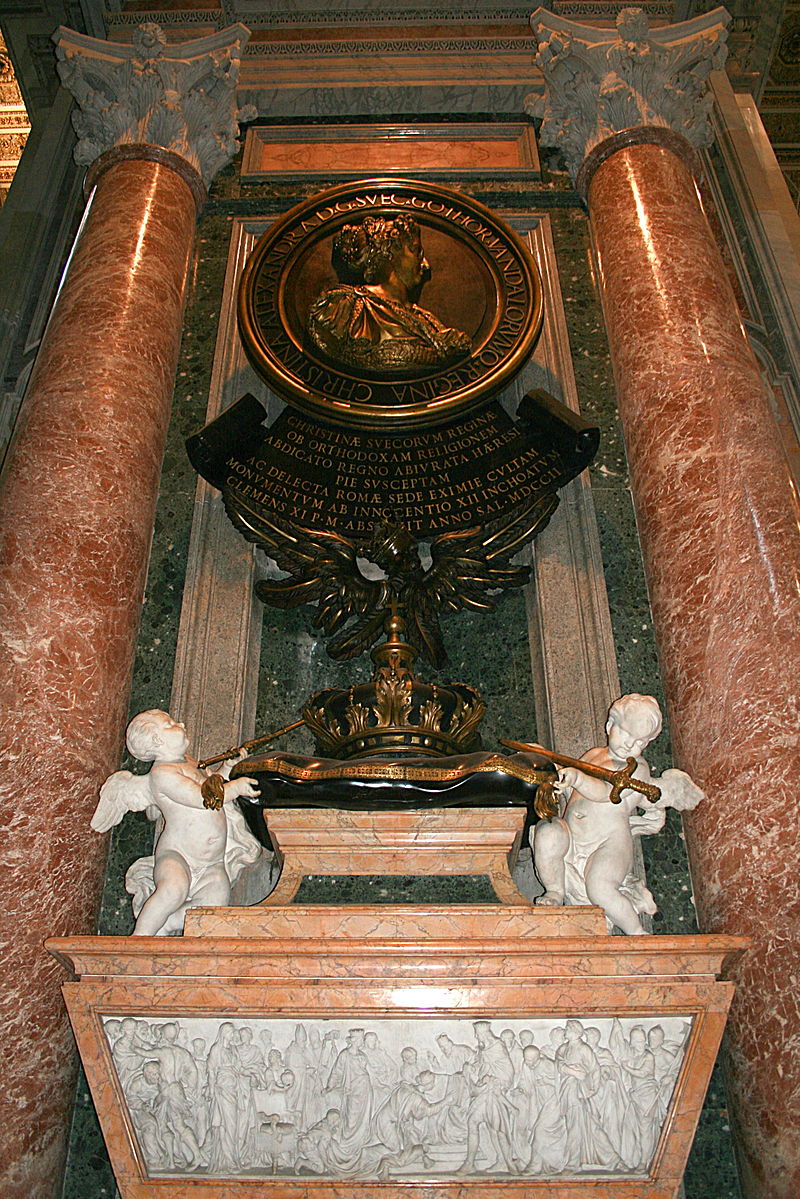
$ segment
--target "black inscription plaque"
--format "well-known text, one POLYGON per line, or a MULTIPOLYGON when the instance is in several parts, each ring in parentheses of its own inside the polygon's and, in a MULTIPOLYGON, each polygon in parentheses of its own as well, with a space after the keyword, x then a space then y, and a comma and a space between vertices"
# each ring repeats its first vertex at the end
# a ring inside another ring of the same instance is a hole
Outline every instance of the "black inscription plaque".
POLYGON ((244 397, 186 444, 196 469, 223 492, 226 507, 233 518, 287 519, 299 527, 332 530, 363 546, 381 522, 404 526, 416 540, 430 539, 443 533, 490 523, 499 515, 530 506, 533 500, 555 492, 589 463, 598 445, 598 431, 544 392, 533 392, 523 399, 514 421, 496 402, 464 419, 422 431, 390 436, 327 426, 286 409, 267 431, 261 424, 265 412, 251 396, 244 397))

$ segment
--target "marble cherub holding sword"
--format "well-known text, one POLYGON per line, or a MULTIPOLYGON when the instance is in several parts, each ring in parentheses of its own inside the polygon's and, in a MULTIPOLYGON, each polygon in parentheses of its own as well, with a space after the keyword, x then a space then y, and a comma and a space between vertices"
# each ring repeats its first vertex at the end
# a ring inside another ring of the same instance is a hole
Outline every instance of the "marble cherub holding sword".
POLYGON ((602 907, 609 923, 629 935, 645 934, 639 915, 658 910, 650 892, 633 872, 633 837, 658 833, 663 827, 668 806, 681 811, 694 809, 705 795, 685 772, 671 768, 654 781, 642 751, 662 730, 662 714, 655 698, 632 693, 612 703, 606 724, 607 744, 587 751, 581 760, 591 768, 602 768, 589 774, 580 770, 578 763, 560 767, 557 789, 563 803, 563 815, 538 821, 533 834, 534 867, 546 891, 534 901, 539 905, 592 904, 602 907), (610 783, 596 774, 620 772, 630 758, 636 760, 632 778, 647 784, 655 781, 661 796, 653 801, 636 789, 623 788, 617 796, 610 783))
POLYGON ((133 935, 165 935, 182 931, 185 912, 190 907, 223 905, 229 902, 231 883, 242 868, 256 859, 262 850, 233 801, 240 797, 257 798, 256 780, 245 777, 229 780, 231 762, 220 772, 201 771, 196 761, 187 756, 188 742, 185 726, 163 711, 151 710, 138 714, 129 724, 125 741, 134 758, 154 763, 147 774, 137 776, 126 770, 113 773, 103 785, 90 827, 101 833, 119 823, 127 812, 145 811, 149 819, 158 822, 154 855, 136 860, 126 874, 126 888, 134 895, 133 906, 137 919, 133 935))

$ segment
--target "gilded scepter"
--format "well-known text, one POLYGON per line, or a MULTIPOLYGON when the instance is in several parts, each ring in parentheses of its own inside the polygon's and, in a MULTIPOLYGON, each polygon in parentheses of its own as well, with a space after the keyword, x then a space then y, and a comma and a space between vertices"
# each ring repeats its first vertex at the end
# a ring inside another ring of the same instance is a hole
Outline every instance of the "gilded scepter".
POLYGON ((273 732, 245 742, 207 759, 198 762, 198 769, 204 769, 217 763, 238 757, 243 751, 248 754, 257 748, 305 724, 305 719, 300 719, 273 732))

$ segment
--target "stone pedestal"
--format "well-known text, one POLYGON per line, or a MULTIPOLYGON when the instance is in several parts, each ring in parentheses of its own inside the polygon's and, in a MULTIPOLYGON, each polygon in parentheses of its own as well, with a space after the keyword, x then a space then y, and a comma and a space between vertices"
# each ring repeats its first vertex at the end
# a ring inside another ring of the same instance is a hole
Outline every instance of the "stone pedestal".
POLYGON ((433 811, 381 812, 352 812, 333 809, 274 809, 265 811, 267 826, 282 873, 266 904, 281 905, 292 901, 306 875, 479 875, 487 877, 499 899, 506 903, 529 904, 510 877, 520 848, 527 811, 522 807, 480 809, 444 808, 433 811))
POLYGON ((77 977, 63 991, 123 1199, 402 1199, 412 1193, 452 1199, 673 1199, 677 1194, 733 989, 718 978, 724 962, 746 944, 732 937, 607 937, 599 909, 542 909, 519 906, 377 907, 260 907, 190 910, 183 938, 58 938, 47 946, 77 977))

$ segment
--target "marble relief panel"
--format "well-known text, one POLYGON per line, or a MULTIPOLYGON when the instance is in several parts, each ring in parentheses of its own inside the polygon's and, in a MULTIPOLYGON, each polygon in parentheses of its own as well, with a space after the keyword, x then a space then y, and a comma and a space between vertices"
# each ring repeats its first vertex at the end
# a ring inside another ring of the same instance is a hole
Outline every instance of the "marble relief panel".
POLYGON ((530 178, 539 174, 539 161, 532 124, 517 122, 466 124, 437 124, 414 122, 410 128, 408 124, 255 126, 247 129, 240 181, 247 184, 319 177, 327 187, 334 179, 348 177, 361 178, 393 172, 419 178, 432 173, 438 178, 485 176, 530 178))
POLYGON ((544 1018, 469 1021, 462 1019, 231 1019, 208 1017, 153 1018, 105 1016, 103 1025, 143 1162, 150 1177, 392 1179, 447 1177, 637 1177, 648 1173, 668 1112, 691 1029, 690 1017, 544 1018))

